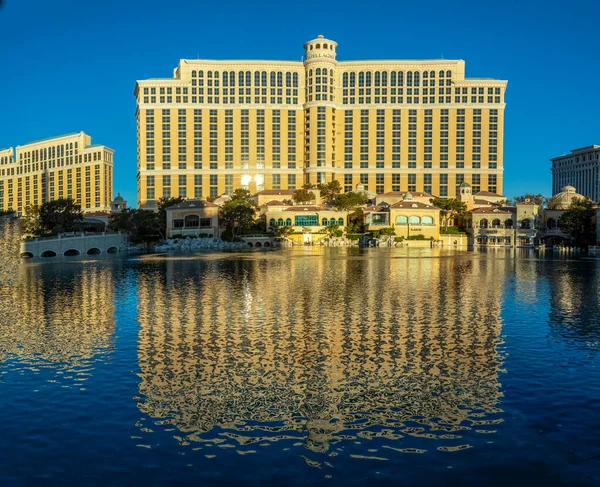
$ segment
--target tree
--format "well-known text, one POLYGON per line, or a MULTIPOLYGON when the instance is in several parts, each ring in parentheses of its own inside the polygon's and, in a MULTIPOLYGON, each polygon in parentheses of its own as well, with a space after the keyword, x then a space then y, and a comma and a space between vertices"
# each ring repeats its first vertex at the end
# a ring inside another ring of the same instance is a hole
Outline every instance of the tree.
POLYGON ((61 198, 42 204, 39 208, 39 223, 42 230, 54 234, 62 232, 70 232, 75 230, 80 226, 83 221, 83 215, 80 205, 76 204, 72 198, 61 198))
POLYGON ((354 212, 348 215, 348 224, 346 228, 346 233, 362 233, 364 229, 364 213, 362 208, 356 208, 354 212))
POLYGON ((395 229, 391 227, 385 227, 387 228, 382 228, 380 231, 380 235, 385 236, 391 236, 395 235, 395 229))
POLYGON ((341 237, 343 234, 343 230, 341 230, 339 225, 337 224, 333 224, 326 227, 325 228, 325 232, 331 237, 341 237))
POLYGON ((246 189, 238 188, 232 193, 231 197, 231 201, 238 201, 253 204, 250 191, 246 189))
POLYGON ((550 197, 545 200, 546 207, 549 209, 555 209, 559 208, 562 203, 562 202, 561 198, 555 195, 555 196, 550 197))
POLYGON ((289 226, 276 226, 273 231, 276 238, 280 238, 284 239, 294 232, 294 231, 293 227, 289 226))
POLYGON ((321 196, 324 200, 328 201, 334 199, 337 194, 341 193, 342 189, 341 185, 338 180, 334 180, 327 183, 322 183, 316 186, 320 191, 321 196))
POLYGON ((256 207, 253 202, 244 200, 243 198, 232 199, 223 205, 220 212, 221 219, 226 229, 226 231, 223 236, 228 237, 233 241, 238 237, 240 233, 251 228, 254 222, 254 219, 256 207))
POLYGON ((152 242, 165 238, 166 222, 163 226, 160 221, 160 217, 157 212, 150 210, 128 208, 119 213, 110 216, 108 228, 113 231, 119 231, 127 233, 132 242, 152 242))
POLYGON ((45 233, 40 221, 40 215, 39 210, 40 210, 38 205, 32 205, 25 208, 24 214, 21 218, 22 230, 25 234, 37 235, 41 235, 45 233))
POLYGON ((292 197, 293 201, 297 204, 305 204, 315 200, 315 194, 307 189, 299 189, 294 192, 292 197))
POLYGON ((547 199, 541 194, 536 194, 526 193, 525 195, 519 196, 514 197, 512 201, 513 205, 528 200, 532 203, 538 205, 542 205, 547 199))
POLYGON ((597 210, 594 203, 587 196, 585 199, 575 198, 572 199, 569 209, 562 214, 559 218, 558 223, 559 228, 566 232, 570 232, 574 239, 576 245, 580 247, 586 247, 595 243, 595 230, 593 222, 597 210))
POLYGON ((461 216, 466 212, 467 208, 466 203, 460 201, 454 198, 448 199, 434 198, 430 200, 433 206, 440 208, 440 215, 444 223, 443 226, 447 228, 449 225, 450 221, 461 216))
POLYGON ((304 189, 310 190, 315 188, 315 185, 311 183, 306 183, 301 187, 304 189))
POLYGON ((362 206, 366 204, 368 200, 365 196, 359 193, 353 192, 346 192, 348 193, 339 194, 335 196, 334 202, 334 206, 337 210, 342 211, 347 211, 362 206))

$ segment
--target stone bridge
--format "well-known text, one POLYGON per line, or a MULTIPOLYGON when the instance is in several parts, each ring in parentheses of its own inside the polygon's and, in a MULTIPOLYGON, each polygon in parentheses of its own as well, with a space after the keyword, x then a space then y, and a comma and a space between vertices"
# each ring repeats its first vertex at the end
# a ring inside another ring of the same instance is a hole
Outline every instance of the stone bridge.
POLYGON ((60 256, 93 255, 108 253, 117 253, 124 247, 127 242, 127 237, 125 234, 113 233, 93 234, 73 233, 66 233, 57 237, 41 238, 37 238, 27 241, 21 242, 20 256, 24 258, 40 257, 45 258, 50 258, 60 256))

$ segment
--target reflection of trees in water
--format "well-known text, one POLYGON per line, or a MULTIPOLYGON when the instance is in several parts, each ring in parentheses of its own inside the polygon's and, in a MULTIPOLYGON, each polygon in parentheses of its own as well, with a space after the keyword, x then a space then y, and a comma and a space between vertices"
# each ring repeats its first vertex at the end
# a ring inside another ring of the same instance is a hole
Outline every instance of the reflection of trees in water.
POLYGON ((504 278, 504 261, 462 261, 455 259, 320 258, 291 258, 272 254, 236 260, 165 261, 141 270, 139 293, 139 316, 140 410, 164 424, 172 424, 194 441, 233 439, 241 445, 294 437, 314 451, 326 451, 333 443, 353 438, 418 436, 448 440, 470 429, 487 430, 486 421, 497 422, 499 393, 498 372, 501 360, 496 348, 500 339, 500 285, 488 285, 504 278))
POLYGON ((114 286, 112 269, 91 264, 80 267, 56 264, 26 264, 21 267, 17 283, 6 287, 0 297, 0 367, 8 366, 9 362, 17 360, 21 369, 25 366, 36 372, 43 368, 53 369, 59 374, 74 367, 83 368, 89 365, 94 356, 111 347, 114 327, 114 307, 113 298, 114 286))
POLYGON ((598 269, 594 262, 560 262, 545 272, 545 277, 549 280, 548 285, 550 292, 549 300, 550 304, 549 323, 552 333, 559 335, 561 338, 581 342, 600 339, 600 326, 598 322, 598 316, 600 316, 600 289, 598 269))

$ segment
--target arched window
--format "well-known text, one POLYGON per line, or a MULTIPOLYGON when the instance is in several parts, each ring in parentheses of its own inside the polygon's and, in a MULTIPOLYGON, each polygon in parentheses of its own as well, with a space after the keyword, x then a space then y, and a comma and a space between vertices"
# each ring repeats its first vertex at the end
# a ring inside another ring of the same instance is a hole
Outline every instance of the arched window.
POLYGON ((284 226, 284 220, 281 218, 279 218, 277 222, 277 225, 280 226, 284 226))
POLYGON ((497 219, 497 218, 492 221, 492 228, 499 228, 501 227, 501 223, 500 219, 497 219))
POLYGON ((298 79, 299 81, 298 73, 293 73, 293 87, 298 87, 298 79))
POLYGON ((420 86, 420 74, 419 72, 415 72, 414 75, 414 86, 420 86))
POLYGON ((396 224, 404 225, 408 223, 408 218, 405 216, 397 216, 396 219, 396 224))
POLYGON ((446 77, 450 78, 452 74, 450 70, 446 71, 446 77))
POLYGON ((435 78, 435 71, 432 70, 430 73, 430 78, 435 78))
POLYGON ((199 216, 197 215, 187 215, 184 220, 185 222, 185 227, 188 228, 198 228, 199 226, 199 216))
POLYGON ((283 74, 282 72, 278 72, 277 75, 277 85, 278 87, 282 87, 283 85, 283 74))
POLYGON ((273 87, 276 85, 276 74, 275 72, 271 72, 270 75, 270 86, 273 87))
POLYGON ((241 71, 239 73, 239 86, 244 86, 244 73, 245 72, 241 71))
POLYGON ((388 83, 388 73, 386 72, 382 72, 381 75, 381 85, 385 87, 388 83))
POLYGON ((366 75, 366 86, 368 86, 368 87, 372 85, 372 74, 371 72, 367 72, 366 75))
POLYGON ((261 72, 261 85, 264 87, 268 86, 267 85, 267 73, 268 72, 265 71, 261 72))
POLYGON ((344 226, 344 220, 343 218, 339 218, 338 221, 338 225, 340 226, 344 226))
POLYGON ((276 220, 273 218, 271 218, 269 222, 269 226, 271 227, 275 227, 276 225, 276 220))
POLYGON ((292 73, 288 72, 286 74, 286 87, 291 87, 291 74, 292 73))
POLYGON ((381 72, 377 71, 376 73, 375 71, 375 86, 380 86, 381 84, 381 72))
POLYGON ((255 71, 254 74, 254 85, 256 86, 260 86, 261 75, 259 71, 255 71))
POLYGON ((526 229, 530 229, 531 227, 531 223, 529 219, 525 219, 521 221, 521 228, 526 229))
POLYGON ((316 71, 316 75, 319 76, 321 75, 321 68, 317 68, 316 71))
POLYGON ((313 50, 313 45, 310 45, 310 50, 313 50))
POLYGON ((230 71, 229 76, 229 82, 230 86, 235 86, 235 73, 234 71, 230 71))
POLYGON ((198 77, 202 77, 204 76, 204 72, 201 70, 199 71, 198 72, 198 77))
POLYGON ((328 219, 326 218, 322 218, 322 226, 327 226, 328 224, 328 219))
POLYGON ((397 86, 399 86, 399 87, 404 85, 404 73, 402 72, 398 72, 397 86))
POLYGON ((390 86, 396 86, 396 72, 392 71, 390 74, 390 86))
POLYGON ((440 70, 439 75, 440 78, 444 77, 444 71, 442 70, 440 70))
POLYGON ((512 219, 506 219, 504 223, 505 228, 513 228, 513 223, 512 219))
POLYGON ((192 72, 192 77, 196 77, 197 73, 194 69, 192 72))
POLYGON ((354 87, 356 84, 356 74, 355 72, 351 72, 350 75, 350 87, 354 87))
POLYGON ((433 225, 434 223, 433 217, 429 216, 424 216, 422 219, 422 224, 427 225, 433 225))
POLYGON ((321 45, 320 44, 316 44, 316 49, 320 49, 321 45))
POLYGON ((327 68, 323 68, 322 71, 322 75, 328 75, 328 71, 327 68))
POLYGON ((426 71, 423 72, 423 77, 424 79, 428 78, 428 72, 426 71))
POLYGON ((219 71, 215 71, 214 74, 214 76, 217 80, 219 77, 219 71))
POLYGON ((365 73, 363 72, 359 72, 358 81, 359 88, 360 87, 364 87, 365 79, 365 73))
POLYGON ((420 217, 416 216, 412 216, 410 217, 409 218, 409 223, 412 224, 420 224, 421 222, 421 221, 420 217))
POLYGON ((324 43, 326 44, 323 44, 323 48, 326 49, 328 49, 328 44, 324 43))
POLYGON ((349 76, 348 73, 343 73, 342 77, 343 87, 348 87, 349 76))
POLYGON ((290 226, 292 225, 292 220, 289 218, 287 218, 285 224, 285 225, 289 227, 290 226))
POLYGON ((481 219, 479 223, 479 227, 482 228, 488 228, 488 220, 486 219, 481 219))
POLYGON ((251 73, 250 71, 246 71, 246 86, 251 86, 251 73))
POLYGON ((331 218, 329 224, 332 225, 336 225, 336 221, 335 218, 331 218))
POLYGON ((407 71, 407 75, 406 84, 408 86, 412 86, 413 78, 413 74, 410 70, 408 73, 407 71))
POLYGON ((212 71, 208 71, 207 74, 207 76, 208 78, 212 78, 212 71))

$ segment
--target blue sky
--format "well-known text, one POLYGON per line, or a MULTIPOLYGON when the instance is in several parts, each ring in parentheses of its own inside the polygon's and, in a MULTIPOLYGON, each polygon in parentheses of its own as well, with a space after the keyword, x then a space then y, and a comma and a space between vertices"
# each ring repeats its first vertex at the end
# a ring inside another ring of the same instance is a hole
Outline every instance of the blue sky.
POLYGON ((136 142, 134 80, 170 76, 180 58, 247 59, 301 59, 303 42, 321 33, 338 42, 338 59, 434 58, 465 59, 467 77, 491 77, 508 80, 505 132, 505 194, 510 197, 527 192, 550 194, 551 180, 549 158, 582 146, 600 142, 600 96, 597 91, 600 74, 600 41, 597 32, 600 1, 588 0, 452 1, 402 2, 396 1, 254 2, 232 0, 228 2, 131 0, 4 0, 0 13, 0 98, 3 116, 0 125, 0 147, 9 147, 46 137, 83 130, 93 137, 93 142, 105 144, 115 149, 115 188, 133 204, 136 199, 136 142))

